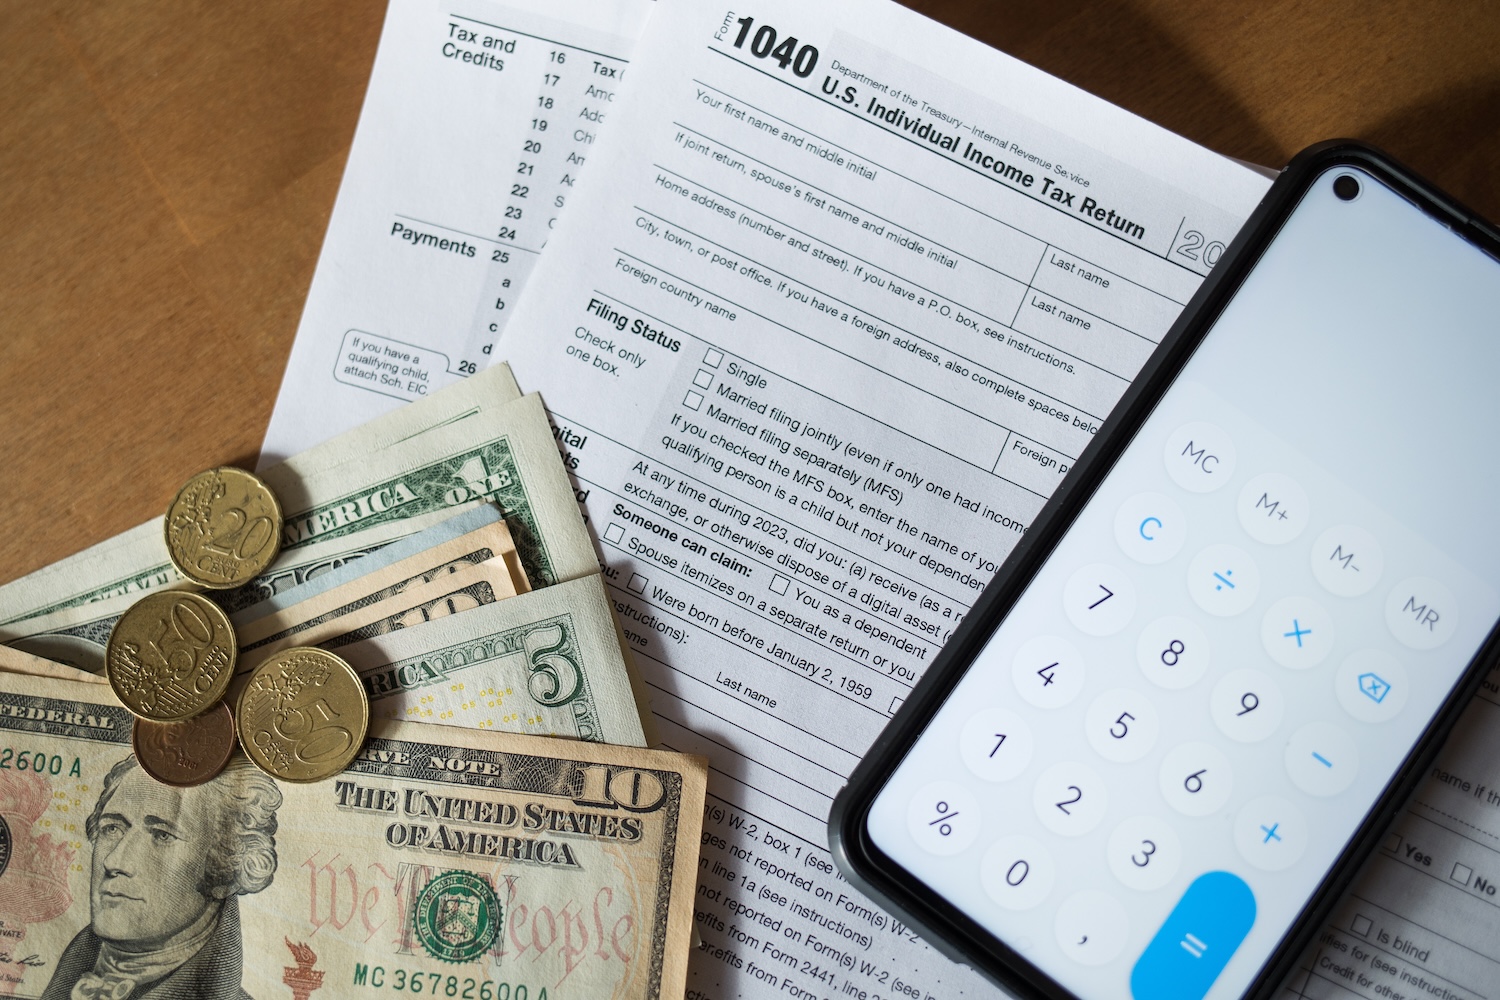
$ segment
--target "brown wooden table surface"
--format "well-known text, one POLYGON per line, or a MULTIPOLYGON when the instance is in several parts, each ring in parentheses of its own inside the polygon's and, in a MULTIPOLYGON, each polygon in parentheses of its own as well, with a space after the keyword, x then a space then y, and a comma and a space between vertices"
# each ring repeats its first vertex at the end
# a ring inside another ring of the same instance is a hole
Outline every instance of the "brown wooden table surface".
MULTIPOLYGON (((0 582, 18 576, 158 514, 188 474, 217 463, 253 463, 268 421, 355 126, 384 14, 380 5, 322 0, 151 3, 140 0, 0 0, 0 501, 0 582)), ((1493 220, 1500 215, 1500 5, 1491 0, 1397 3, 1374 0, 1234 0, 1209 4, 1150 0, 1055 0, 1049 3, 924 0, 913 7, 1220 152, 1276 167, 1313 140, 1349 135, 1381 144, 1493 220)))

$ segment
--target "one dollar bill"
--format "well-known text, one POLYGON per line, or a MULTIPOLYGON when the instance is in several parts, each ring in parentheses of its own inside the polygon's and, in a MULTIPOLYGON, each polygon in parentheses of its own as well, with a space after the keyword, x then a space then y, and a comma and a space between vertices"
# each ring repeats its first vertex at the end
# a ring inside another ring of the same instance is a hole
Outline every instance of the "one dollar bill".
MULTIPOLYGON (((432 431, 454 427, 486 412, 503 407, 521 397, 507 365, 499 364, 478 375, 448 387, 429 399, 400 408, 262 471, 261 475, 279 494, 288 482, 319 479, 342 494, 360 477, 358 470, 344 470, 345 475, 333 475, 342 466, 364 464, 387 449, 410 445, 432 431)), ((137 594, 171 584, 181 579, 170 564, 163 541, 162 521, 159 517, 0 587, 0 625, 124 594, 137 594)))
POLYGON ((684 995, 706 770, 705 760, 680 754, 377 720, 355 761, 337 778, 308 785, 276 782, 239 756, 213 781, 186 790, 157 783, 139 769, 130 751, 131 716, 101 686, 0 673, 0 758, 27 762, 0 771, 8 849, 0 866, 8 992, 45 997, 355 997, 412 993, 535 1000, 678 999, 684 995))

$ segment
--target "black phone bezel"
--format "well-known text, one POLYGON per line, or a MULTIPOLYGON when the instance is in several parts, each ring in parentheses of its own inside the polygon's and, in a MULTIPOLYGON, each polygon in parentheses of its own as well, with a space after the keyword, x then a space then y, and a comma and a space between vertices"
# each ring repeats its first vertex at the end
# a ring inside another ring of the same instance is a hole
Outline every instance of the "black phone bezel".
MULTIPOLYGON (((1314 145, 1298 154, 1279 176, 1090 443, 953 635, 837 795, 829 816, 830 845, 837 865, 854 886, 904 921, 942 953, 1024 998, 1078 1000, 1072 993, 922 883, 876 847, 867 834, 867 818, 873 800, 1114 465, 1139 428, 1207 334, 1313 183, 1331 169, 1347 165, 1376 177, 1459 236, 1495 258, 1500 258, 1500 231, 1383 152, 1356 140, 1334 140, 1314 145)), ((1500 662, 1500 623, 1496 624, 1447 698, 1292 925, 1287 930, 1243 996, 1269 1000, 1415 786, 1489 670, 1500 662)))

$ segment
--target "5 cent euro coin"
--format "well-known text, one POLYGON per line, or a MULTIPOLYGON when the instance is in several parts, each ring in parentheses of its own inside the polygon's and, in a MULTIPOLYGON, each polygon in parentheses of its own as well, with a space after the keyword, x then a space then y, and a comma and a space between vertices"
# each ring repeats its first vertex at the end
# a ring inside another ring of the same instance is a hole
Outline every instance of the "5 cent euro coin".
POLYGON ((227 765, 236 747, 233 715, 227 704, 221 701, 207 712, 181 722, 160 723, 137 718, 134 723, 132 735, 133 750, 142 769, 159 782, 176 787, 186 787, 201 784, 217 776, 227 765))
POLYGON ((156 722, 179 722, 200 714, 222 699, 232 678, 237 655, 236 639, 229 618, 218 606, 199 594, 177 591, 163 591, 143 596, 116 621, 106 645, 106 676, 117 697, 135 716, 156 722))
POLYGON ((236 716, 240 742, 250 760, 276 779, 293 782, 316 782, 340 773, 358 754, 369 726, 369 701, 359 677, 350 665, 336 655, 315 647, 292 647, 276 653, 257 668, 240 694, 236 716))
POLYGON ((255 475, 235 467, 221 467, 196 474, 184 485, 170 505, 165 518, 165 540, 172 564, 185 578, 207 589, 228 589, 241 586, 262 573, 278 555, 284 518, 278 501, 269 487, 255 475))

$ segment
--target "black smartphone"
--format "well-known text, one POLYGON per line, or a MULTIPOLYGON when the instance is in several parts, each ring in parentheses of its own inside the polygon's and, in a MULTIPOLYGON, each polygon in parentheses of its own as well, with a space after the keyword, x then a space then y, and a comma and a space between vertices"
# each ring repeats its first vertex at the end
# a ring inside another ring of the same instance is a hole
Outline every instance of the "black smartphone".
POLYGON ((1378 151, 1349 141, 1311 147, 1287 167, 1066 479, 838 797, 829 822, 836 860, 850 880, 946 953, 1024 997, 1160 1000, 1270 996, 1388 823, 1500 651, 1500 445, 1500 233, 1378 151))

